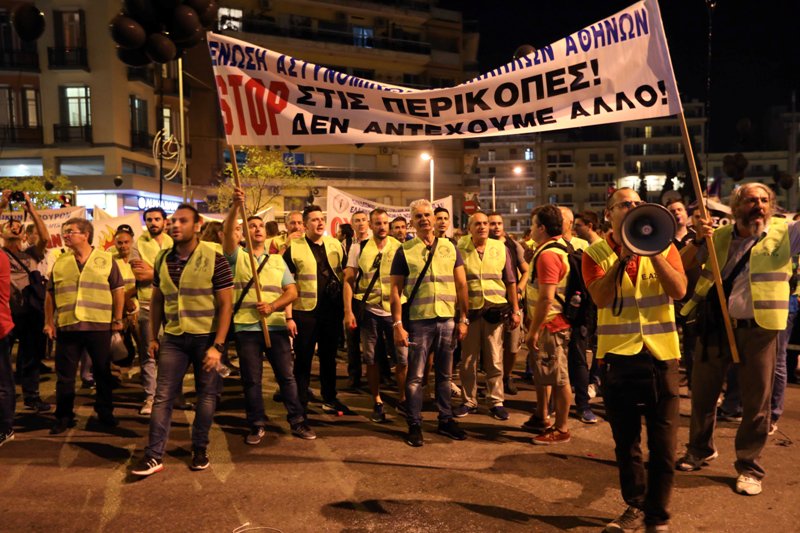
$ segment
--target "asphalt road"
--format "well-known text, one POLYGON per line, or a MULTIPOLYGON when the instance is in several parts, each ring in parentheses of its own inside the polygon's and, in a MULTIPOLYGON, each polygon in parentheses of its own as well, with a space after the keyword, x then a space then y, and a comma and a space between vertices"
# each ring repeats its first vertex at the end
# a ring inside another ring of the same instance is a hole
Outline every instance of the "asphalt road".
MULTIPOLYGON (((247 432, 238 379, 228 378, 211 433, 210 469, 199 472, 189 471, 191 411, 176 411, 163 472, 141 480, 129 474, 132 463, 141 457, 149 421, 137 414, 140 398, 139 386, 127 381, 114 394, 121 427, 108 431, 93 422, 90 391, 79 391, 77 427, 60 436, 49 436, 50 415, 18 414, 17 439, 0 448, 0 532, 57 531, 168 532, 420 531, 597 531, 624 509, 619 491, 610 430, 607 422, 590 426, 571 419, 572 441, 558 446, 542 447, 530 444, 531 434, 519 428, 533 409, 533 387, 521 382, 521 393, 505 402, 512 415, 507 423, 491 419, 484 404, 480 413, 460 419, 470 438, 460 443, 435 434, 435 406, 427 404, 424 448, 411 448, 404 443, 405 423, 388 407, 389 421, 381 425, 370 422, 371 400, 367 394, 339 394, 352 411, 341 417, 324 414, 318 404, 312 404, 311 423, 320 438, 307 442, 290 436, 283 407, 270 400, 276 384, 267 371, 265 395, 270 422, 267 436, 259 446, 248 446, 242 441, 247 432)), ((720 458, 699 472, 678 474, 672 503, 673 531, 743 532, 766 530, 772 532, 797 531, 800 469, 795 438, 800 438, 800 386, 789 385, 785 414, 763 453, 767 475, 762 496, 746 497, 734 494, 733 444, 736 424, 722 423, 716 430, 720 458)), ((689 400, 682 399, 679 443, 687 442, 689 400)), ((46 399, 53 399, 54 375, 48 374, 42 388, 46 399)), ((596 413, 603 415, 602 398, 596 398, 596 413)))

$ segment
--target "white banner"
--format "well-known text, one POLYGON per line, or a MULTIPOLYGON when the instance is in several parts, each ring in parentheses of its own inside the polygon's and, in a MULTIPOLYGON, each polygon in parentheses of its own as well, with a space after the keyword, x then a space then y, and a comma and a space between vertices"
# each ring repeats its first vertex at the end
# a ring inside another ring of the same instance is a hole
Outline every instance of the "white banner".
MULTIPOLYGON (((62 224, 71 218, 85 218, 86 212, 85 208, 73 206, 59 209, 41 210, 37 211, 47 227, 50 237, 50 242, 47 248, 58 248, 63 246, 61 235, 61 228, 62 224)), ((19 220, 23 219, 23 211, 4 212, 0 218, 4 222, 10 219, 19 220)), ((23 222, 26 226, 32 223, 29 217, 23 222)))
MULTIPOLYGON (((376 202, 350 194, 334 187, 327 186, 327 230, 329 235, 336 236, 339 224, 350 223, 354 213, 361 211, 368 213, 377 207, 383 209, 387 212, 390 221, 399 216, 404 217, 408 223, 409 230, 411 230, 410 218, 410 208, 406 206, 392 206, 376 202)), ((452 236, 452 224, 453 202, 452 195, 431 202, 434 208, 441 207, 447 208, 451 215, 451 228, 447 231, 448 236, 452 236)))
POLYGON ((141 215, 138 213, 133 213, 121 217, 107 218, 100 220, 96 219, 92 222, 94 229, 94 235, 92 245, 103 250, 107 250, 114 246, 114 235, 119 225, 126 224, 130 226, 134 233, 134 242, 143 231, 141 215))
POLYGON ((420 91, 363 79, 223 35, 207 33, 208 42, 227 142, 232 145, 306 145, 422 141, 528 133, 672 115, 682 111, 657 1, 643 0, 616 14, 490 72, 453 88, 420 91))

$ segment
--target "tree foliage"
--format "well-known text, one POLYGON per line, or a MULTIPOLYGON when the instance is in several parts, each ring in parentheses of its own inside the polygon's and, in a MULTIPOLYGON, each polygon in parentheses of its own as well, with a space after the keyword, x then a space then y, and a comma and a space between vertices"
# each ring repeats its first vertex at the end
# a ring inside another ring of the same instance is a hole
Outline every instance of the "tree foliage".
MULTIPOLYGON (((243 149, 246 155, 246 163, 239 166, 239 176, 246 195, 246 208, 248 213, 255 213, 267 208, 271 205, 275 206, 278 199, 289 192, 298 195, 306 195, 308 191, 315 183, 315 176, 308 170, 292 165, 292 161, 285 160, 282 152, 261 147, 250 146, 243 149)), ((224 174, 224 180, 217 189, 217 200, 210 202, 209 207, 212 211, 226 212, 231 207, 234 184, 232 165, 228 162, 224 174)), ((283 210, 281 205, 278 209, 283 210)))
POLYGON ((62 175, 56 175, 52 169, 44 169, 44 176, 10 177, 4 177, 0 178, 0 190, 6 190, 27 192, 37 210, 46 209, 58 208, 62 203, 59 197, 63 194, 71 194, 75 187, 67 177, 62 175))

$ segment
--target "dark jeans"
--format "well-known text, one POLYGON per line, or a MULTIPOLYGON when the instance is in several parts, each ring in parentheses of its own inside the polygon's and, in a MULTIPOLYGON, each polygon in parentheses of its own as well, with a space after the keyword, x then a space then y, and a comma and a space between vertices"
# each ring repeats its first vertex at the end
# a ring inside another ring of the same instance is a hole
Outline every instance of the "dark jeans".
POLYGON ((0 433, 9 433, 13 428, 13 420, 15 409, 16 400, 14 378, 12 370, 11 357, 11 345, 9 336, 0 340, 0 433))
POLYGON ((235 334, 236 348, 239 358, 247 421, 250 426, 265 426, 267 419, 265 412, 262 388, 263 360, 264 352, 273 369, 287 413, 287 420, 291 426, 305 421, 304 410, 299 399, 297 387, 293 371, 293 360, 287 331, 270 331, 271 348, 266 349, 262 331, 243 331, 235 334))
POLYGON ((793 328, 796 312, 790 312, 788 317, 786 329, 778 333, 777 340, 777 356, 772 390, 771 405, 771 421, 776 422, 782 415, 784 408, 785 393, 787 382, 787 349, 790 336, 793 328))
POLYGON ((455 346, 453 335, 455 324, 452 319, 437 319, 415 320, 410 322, 408 331, 409 341, 415 343, 409 347, 408 374, 406 384, 406 394, 409 414, 407 420, 409 424, 422 424, 421 412, 423 403, 422 390, 422 383, 428 357, 433 353, 434 363, 436 392, 435 393, 440 422, 445 422, 453 418, 451 403, 451 377, 453 365, 453 353, 455 346))
POLYGON ((321 390, 323 402, 333 402, 336 398, 336 354, 339 338, 342 328, 342 318, 339 313, 332 313, 327 316, 316 317, 314 312, 295 311, 293 315, 298 329, 298 334, 294 341, 294 347, 296 358, 294 372, 301 404, 305 407, 309 401, 307 393, 310 381, 311 369, 315 346, 319 357, 321 390))
POLYGON ((589 408, 589 396, 588 392, 589 378, 589 371, 586 354, 588 343, 587 336, 582 334, 579 328, 574 328, 568 346, 568 367, 569 379, 574 388, 575 394, 575 401, 576 407, 579 412, 589 408))
POLYGON ((623 499, 629 505, 644 511, 646 524, 661 524, 669 521, 668 507, 674 481, 674 470, 679 414, 679 360, 657 361, 648 353, 641 353, 635 356, 605 355, 606 370, 603 391, 609 421, 612 431, 623 499), (651 390, 637 393, 644 388, 633 385, 634 381, 626 376, 637 364, 647 364, 647 359, 652 359, 651 390), (645 417, 649 455, 648 467, 645 472, 641 447, 641 416, 645 417))
MULTIPOLYGON (((347 370, 349 378, 355 383, 360 382, 362 375, 362 365, 360 343, 360 323, 355 329, 345 328, 345 332, 347 344, 348 361, 347 370)), ((352 307, 353 311, 357 314, 357 310, 361 303, 360 301, 353 300, 352 307)))
POLYGON ((171 418, 174 400, 181 392, 183 379, 191 363, 193 367, 197 397, 194 421, 192 427, 192 448, 207 448, 209 441, 209 433, 216 407, 218 395, 221 389, 222 379, 216 371, 205 371, 202 364, 207 349, 213 344, 213 335, 198 335, 184 334, 180 336, 165 334, 162 338, 157 359, 158 371, 154 404, 150 420, 149 441, 145 451, 148 457, 162 458, 171 426, 171 418))
POLYGON ((30 313, 22 315, 14 316, 13 320, 16 325, 12 335, 18 342, 16 368, 23 395, 24 400, 33 400, 39 398, 40 365, 46 350, 47 338, 43 332, 44 321, 43 316, 37 313, 30 313))
POLYGON ((55 364, 57 377, 56 392, 56 408, 55 415, 57 419, 69 419, 74 418, 75 383, 78 366, 85 349, 92 363, 92 373, 96 384, 95 411, 102 416, 109 416, 113 413, 112 394, 112 377, 110 365, 110 353, 111 331, 57 331, 55 364))

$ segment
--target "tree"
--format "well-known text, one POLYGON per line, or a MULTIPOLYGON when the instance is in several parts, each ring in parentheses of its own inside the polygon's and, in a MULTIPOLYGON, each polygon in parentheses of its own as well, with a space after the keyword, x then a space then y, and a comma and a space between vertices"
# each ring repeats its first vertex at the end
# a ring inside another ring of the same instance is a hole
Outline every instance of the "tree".
MULTIPOLYGON (((246 195, 246 205, 248 213, 256 213, 274 204, 278 198, 290 191, 297 195, 305 196, 310 188, 315 185, 316 179, 313 173, 303 168, 292 165, 293 161, 284 158, 283 153, 275 150, 269 150, 262 147, 249 146, 244 148, 246 162, 239 166, 239 176, 246 195)), ((218 212, 227 211, 231 207, 234 184, 232 165, 228 163, 224 172, 224 177, 217 190, 217 200, 209 203, 209 209, 218 212)))
POLYGON ((70 194, 74 191, 75 187, 67 177, 62 175, 56 175, 52 169, 44 169, 44 176, 10 177, 0 177, 0 191, 5 190, 28 192, 36 210, 59 208, 62 202, 59 197, 65 193, 70 194))

